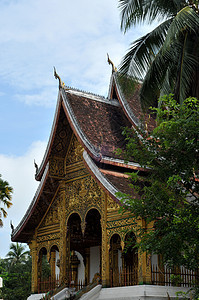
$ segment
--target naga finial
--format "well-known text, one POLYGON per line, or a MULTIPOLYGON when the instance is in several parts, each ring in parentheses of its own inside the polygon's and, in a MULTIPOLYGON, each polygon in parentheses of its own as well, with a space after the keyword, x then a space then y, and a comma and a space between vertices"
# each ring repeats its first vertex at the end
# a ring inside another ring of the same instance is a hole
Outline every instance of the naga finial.
POLYGON ((34 159, 34 164, 36 171, 36 175, 38 173, 38 169, 39 169, 37 164, 36 163, 34 159))
POLYGON ((56 69, 54 66, 54 77, 59 80, 59 88, 63 87, 65 85, 64 82, 63 83, 59 75, 57 74, 56 69))
POLYGON ((11 225, 12 234, 14 231, 14 227, 12 223, 12 221, 10 221, 10 227, 11 225))
POLYGON ((111 64, 112 66, 112 73, 117 72, 117 69, 114 64, 110 58, 108 52, 107 54, 107 58, 108 64, 111 64))

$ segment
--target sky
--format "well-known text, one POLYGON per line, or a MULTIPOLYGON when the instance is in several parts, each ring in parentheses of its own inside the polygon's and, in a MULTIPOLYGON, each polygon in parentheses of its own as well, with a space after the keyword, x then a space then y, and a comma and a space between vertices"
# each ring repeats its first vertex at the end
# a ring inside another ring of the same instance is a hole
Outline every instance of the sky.
POLYGON ((0 258, 4 258, 9 251, 11 230, 10 221, 16 227, 24 215, 35 194, 38 183, 34 178, 35 173, 34 160, 40 165, 49 138, 55 110, 58 92, 58 82, 53 75, 53 66, 55 66, 58 73, 65 85, 101 95, 107 97, 111 72, 111 67, 107 62, 107 52, 116 66, 120 64, 122 58, 133 41, 145 34, 151 29, 148 25, 133 28, 124 35, 120 29, 120 12, 118 6, 118 0, 47 0, 0 0, 0 6, 0 148, 0 173, 3 179, 8 181, 14 190, 12 207, 8 211, 8 217, 3 220, 5 226, 0 229, 0 258))

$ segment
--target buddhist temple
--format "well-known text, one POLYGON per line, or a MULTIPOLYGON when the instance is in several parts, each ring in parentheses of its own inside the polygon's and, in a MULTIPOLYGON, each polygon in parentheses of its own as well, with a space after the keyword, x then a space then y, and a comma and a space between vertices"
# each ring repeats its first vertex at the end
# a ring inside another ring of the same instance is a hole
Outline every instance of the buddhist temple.
MULTIPOLYGON (((115 152, 118 148, 124 149, 126 141, 122 133, 124 127, 139 126, 143 116, 138 98, 140 83, 136 82, 130 90, 123 82, 116 69, 112 63, 112 74, 107 98, 87 92, 65 86, 55 70, 55 76, 59 81, 59 87, 57 103, 54 119, 47 147, 41 165, 36 167, 35 179, 41 182, 25 215, 12 234, 12 241, 27 243, 30 249, 32 260, 32 293, 42 292, 42 257, 45 256, 50 266, 51 283, 68 286, 87 286, 96 281, 104 287, 130 286, 148 284, 158 284, 158 280, 153 276, 152 265, 157 266, 159 258, 155 255, 148 256, 130 247, 124 251, 128 237, 132 242, 136 242, 136 225, 146 226, 143 220, 139 218, 136 223, 129 212, 119 213, 121 205, 120 198, 117 193, 121 192, 132 194, 129 177, 126 173, 135 171, 146 172, 134 161, 127 162, 115 152)), ((155 124, 154 119, 150 119, 148 125, 151 129, 155 124)))

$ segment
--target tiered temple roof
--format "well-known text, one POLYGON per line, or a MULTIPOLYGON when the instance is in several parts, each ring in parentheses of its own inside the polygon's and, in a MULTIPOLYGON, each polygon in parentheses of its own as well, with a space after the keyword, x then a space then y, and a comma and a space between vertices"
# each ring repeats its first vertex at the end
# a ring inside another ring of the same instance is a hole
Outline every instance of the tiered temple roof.
MULTIPOLYGON (((35 228, 39 225, 42 218, 48 209, 55 194, 59 183, 60 176, 65 176, 62 161, 66 157, 68 148, 73 133, 84 150, 83 155, 83 160, 88 171, 97 181, 104 190, 116 201, 120 204, 120 198, 115 194, 119 191, 133 195, 132 189, 128 186, 130 182, 128 177, 125 173, 130 170, 144 170, 135 162, 126 163, 123 158, 116 155, 116 149, 120 148, 124 149, 126 141, 122 133, 124 127, 135 127, 141 125, 141 119, 148 120, 148 115, 142 113, 141 107, 139 101, 139 93, 140 83, 136 83, 134 87, 133 93, 126 92, 122 86, 122 82, 117 72, 113 72, 111 80, 108 98, 66 87, 60 81, 57 105, 53 124, 49 140, 43 160, 35 175, 36 180, 40 181, 39 187, 24 217, 12 234, 12 241, 26 242, 31 238, 34 233, 35 228), (54 156, 60 157, 60 168, 57 172, 57 178, 50 175, 50 170, 49 159, 54 156)), ((149 129, 152 129, 155 124, 155 120, 149 119, 149 129)))

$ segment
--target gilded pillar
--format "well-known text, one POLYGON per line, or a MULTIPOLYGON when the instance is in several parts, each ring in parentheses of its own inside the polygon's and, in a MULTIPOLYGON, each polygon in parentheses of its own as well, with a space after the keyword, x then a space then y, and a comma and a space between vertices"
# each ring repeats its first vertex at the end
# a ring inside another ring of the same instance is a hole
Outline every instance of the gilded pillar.
POLYGON ((37 244, 35 240, 33 240, 29 245, 31 257, 32 257, 32 275, 31 288, 31 292, 33 293, 37 293, 38 289, 38 265, 37 248, 37 244))
POLYGON ((55 251, 51 251, 50 260, 51 275, 51 280, 54 282, 56 278, 55 267, 56 267, 55 262, 56 264, 56 253, 55 251))
MULTIPOLYGON (((151 279, 151 255, 147 255, 147 253, 140 250, 138 250, 138 283, 141 284, 151 284, 152 280, 151 279)), ((142 219, 141 221, 140 219, 140 224, 138 224, 142 226, 142 228, 146 228, 146 222, 142 219)))
POLYGON ((71 264, 71 279, 72 283, 76 286, 78 285, 78 265, 80 262, 76 254, 75 255, 75 251, 72 251, 71 256, 71 260, 70 258, 71 264))
POLYGON ((60 283, 63 284, 65 283, 66 284, 68 283, 67 272, 67 247, 68 249, 67 240, 67 227, 65 223, 66 221, 66 212, 65 214, 66 208, 66 199, 65 184, 66 183, 62 182, 60 184, 60 195, 61 201, 60 201, 62 208, 60 211, 60 247, 59 251, 60 257, 60 283))
POLYGON ((107 196, 105 193, 103 197, 102 195, 102 214, 101 219, 102 235, 101 254, 101 267, 102 285, 103 287, 107 287, 110 286, 109 269, 109 247, 107 233, 107 196))
POLYGON ((87 286, 90 282, 90 248, 85 248, 85 283, 87 286))

